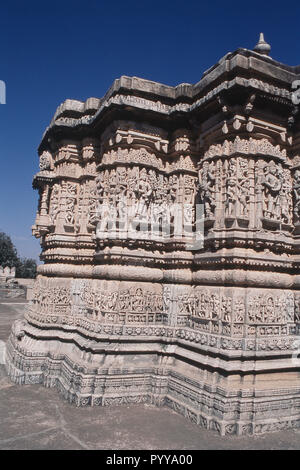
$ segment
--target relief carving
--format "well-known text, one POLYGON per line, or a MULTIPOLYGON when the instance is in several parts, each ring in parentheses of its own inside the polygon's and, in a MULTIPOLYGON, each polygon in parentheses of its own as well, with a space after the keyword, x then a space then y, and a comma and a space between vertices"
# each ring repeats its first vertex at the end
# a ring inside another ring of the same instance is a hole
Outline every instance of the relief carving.
POLYGON ((293 207, 294 219, 297 224, 298 223, 300 222, 300 170, 298 169, 297 169, 294 174, 293 194, 294 198, 294 209, 293 207))
POLYGON ((198 188, 200 197, 200 201, 204 204, 205 217, 210 218, 214 217, 215 210, 216 206, 216 174, 215 165, 212 161, 210 164, 208 162, 204 162, 202 170, 199 171, 199 184, 198 188))

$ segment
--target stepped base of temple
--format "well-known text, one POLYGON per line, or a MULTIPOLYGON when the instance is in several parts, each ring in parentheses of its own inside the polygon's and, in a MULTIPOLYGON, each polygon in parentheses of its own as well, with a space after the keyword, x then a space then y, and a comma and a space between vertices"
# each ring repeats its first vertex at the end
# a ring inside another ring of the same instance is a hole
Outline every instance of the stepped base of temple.
POLYGON ((300 372, 291 359, 291 351, 263 356, 255 352, 233 352, 229 354, 204 347, 198 343, 192 343, 182 337, 192 332, 187 328, 177 329, 167 326, 155 326, 147 330, 149 335, 131 336, 119 325, 106 325, 107 333, 103 331, 97 336, 68 326, 53 328, 42 327, 27 320, 15 321, 7 346, 6 365, 8 375, 17 384, 42 384, 46 387, 55 387, 65 399, 78 406, 102 406, 141 403, 148 403, 169 407, 200 426, 217 431, 222 435, 231 434, 261 434, 267 432, 300 427, 300 372), (119 336, 114 335, 118 326, 119 336))

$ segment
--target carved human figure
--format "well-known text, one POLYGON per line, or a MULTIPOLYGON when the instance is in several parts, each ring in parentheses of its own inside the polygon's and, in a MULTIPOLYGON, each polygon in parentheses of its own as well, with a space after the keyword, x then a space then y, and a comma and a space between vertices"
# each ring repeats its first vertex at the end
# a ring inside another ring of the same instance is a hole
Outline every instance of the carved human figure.
POLYGON ((130 303, 131 298, 130 297, 130 293, 128 289, 125 290, 120 292, 119 295, 119 307, 121 312, 127 312, 131 310, 131 305, 130 307, 131 301, 130 303))
POLYGON ((99 220, 96 231, 97 235, 101 238, 106 231, 115 228, 116 219, 117 213, 115 205, 111 203, 111 202, 105 199, 100 203, 98 207, 98 216, 99 220))
POLYGON ((163 310, 164 312, 168 312, 169 310, 170 304, 172 300, 171 295, 171 291, 169 287, 165 287, 163 291, 162 302, 163 300, 163 310))
POLYGON ((184 181, 184 203, 187 204, 192 204, 194 201, 194 191, 195 183, 194 178, 191 177, 186 175, 184 181))
POLYGON ((137 207, 136 198, 136 178, 133 176, 129 176, 128 178, 126 194, 127 208, 127 212, 129 224, 131 223, 131 222, 134 218, 136 214, 137 207))
POLYGON ((239 298, 237 298, 234 304, 234 322, 240 323, 245 321, 245 314, 246 312, 244 299, 241 297, 239 298))
POLYGON ((248 208, 247 208, 249 196, 249 184, 247 171, 248 167, 247 161, 240 159, 230 159, 227 171, 226 190, 225 209, 225 213, 227 217, 246 217, 248 214, 248 208))
POLYGON ((115 198, 117 217, 126 227, 127 221, 127 199, 126 195, 127 187, 127 175, 126 168, 122 167, 118 167, 118 183, 115 189, 115 198))
POLYGON ((226 183, 226 191, 225 210, 226 216, 227 216, 231 217, 236 215, 236 208, 237 194, 237 190, 236 179, 234 178, 229 178, 226 183))
POLYGON ((291 191, 290 185, 288 180, 284 179, 283 178, 282 185, 282 186, 279 198, 280 202, 280 206, 281 218, 284 223, 288 224, 290 221, 290 189, 291 191))
POLYGON ((152 190, 151 186, 147 179, 147 173, 145 169, 142 169, 139 176, 139 180, 137 190, 138 200, 137 216, 141 218, 145 218, 147 217, 150 200, 151 200, 152 190))
POLYGON ((153 222, 155 226, 161 224, 162 224, 163 219, 164 215, 164 209, 162 205, 162 201, 158 199, 156 199, 152 206, 152 222, 153 222))
POLYGON ((205 217, 213 217, 215 209, 215 176, 214 165, 213 163, 209 166, 208 162, 204 162, 203 169, 199 171, 199 181, 198 188, 200 199, 204 205, 205 217))
POLYGON ((273 298, 271 296, 266 299, 264 307, 264 314, 265 312, 264 320, 265 322, 270 323, 274 322, 275 318, 275 315, 274 302, 273 298))
POLYGON ((50 218, 52 221, 54 223, 60 210, 60 203, 59 205, 60 197, 60 188, 58 184, 55 184, 52 189, 50 200, 50 218))
POLYGON ((265 166, 265 174, 262 183, 264 185, 265 205, 264 216, 271 219, 278 219, 279 217, 278 211, 280 202, 279 197, 280 192, 282 185, 281 179, 278 174, 278 171, 274 162, 272 162, 265 166))
POLYGON ((221 317, 223 321, 229 322, 231 319, 232 304, 232 300, 230 297, 222 296, 221 301, 221 317))
POLYGON ((242 217, 248 217, 248 206, 249 198, 250 184, 248 170, 248 160, 241 158, 237 158, 237 181, 236 185, 237 187, 236 191, 237 199, 237 216, 242 217))
POLYGON ((153 202, 151 205, 151 215, 153 224, 157 227, 157 225, 161 225, 163 221, 164 215, 164 208, 163 203, 164 205, 165 189, 165 185, 163 177, 163 175, 158 175, 158 177, 153 180, 154 188, 154 195, 153 202))
POLYGON ((45 151, 41 154, 40 158, 39 165, 41 171, 50 170, 51 168, 52 156, 50 152, 49 151, 45 151))
POLYGON ((239 215, 242 217, 247 217, 248 215, 248 211, 249 191, 249 186, 250 186, 249 182, 247 178, 243 178, 238 181, 237 188, 237 195, 239 203, 239 215))
POLYGON ((220 302, 218 297, 214 294, 212 294, 210 298, 211 309, 212 315, 212 319, 215 320, 219 319, 220 313, 220 302))
POLYGON ((298 323, 300 322, 300 295, 295 295, 295 301, 294 318, 295 322, 298 323))
POLYGON ((300 171, 299 169, 295 171, 294 178, 293 190, 294 202, 294 207, 293 211, 295 220, 295 222, 299 222, 300 220, 300 171))
POLYGON ((118 298, 118 292, 110 292, 107 297, 107 309, 111 311, 114 311, 116 307, 118 298))
POLYGON ((168 201, 171 205, 172 204, 176 202, 177 194, 177 189, 178 183, 177 176, 175 175, 169 177, 169 184, 168 201))
POLYGON ((135 312, 141 312, 143 311, 144 303, 144 296, 143 292, 141 288, 137 288, 135 293, 132 292, 132 310, 135 312))

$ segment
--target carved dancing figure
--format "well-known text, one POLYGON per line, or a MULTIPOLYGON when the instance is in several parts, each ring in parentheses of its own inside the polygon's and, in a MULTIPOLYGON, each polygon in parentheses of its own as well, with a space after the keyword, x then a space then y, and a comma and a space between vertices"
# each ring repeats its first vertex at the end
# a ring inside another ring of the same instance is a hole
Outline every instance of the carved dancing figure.
POLYGON ((264 179, 262 183, 265 187, 265 206, 266 208, 264 212, 264 216, 271 219, 278 219, 278 206, 280 202, 279 200, 279 196, 282 185, 280 178, 279 178, 277 169, 273 161, 265 167, 265 175, 264 179))

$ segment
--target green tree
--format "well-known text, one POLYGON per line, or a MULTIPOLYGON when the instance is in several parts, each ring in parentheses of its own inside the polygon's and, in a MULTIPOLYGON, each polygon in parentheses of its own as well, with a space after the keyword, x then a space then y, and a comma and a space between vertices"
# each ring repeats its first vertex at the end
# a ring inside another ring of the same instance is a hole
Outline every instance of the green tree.
POLYGON ((4 267, 8 266, 9 267, 17 267, 19 264, 19 260, 18 256, 17 251, 11 240, 11 239, 8 235, 3 232, 0 232, 0 266, 4 267))
POLYGON ((30 258, 24 258, 20 259, 18 255, 17 250, 9 236, 3 232, 0 232, 0 266, 5 267, 16 267, 16 278, 36 278, 37 264, 35 260, 30 258))
POLYGON ((16 277, 19 278, 35 278, 36 276, 37 268, 37 264, 35 260, 30 258, 24 258, 19 260, 19 264, 17 266, 16 273, 16 277))

